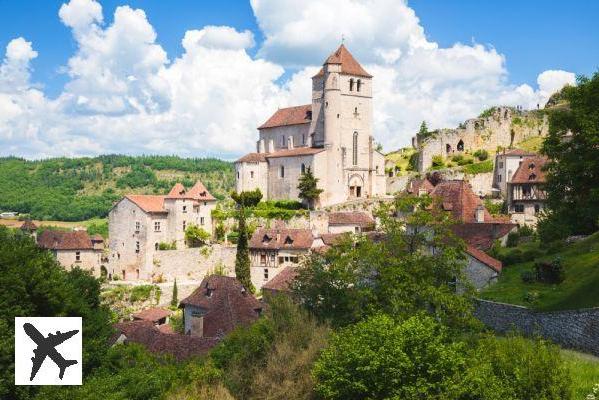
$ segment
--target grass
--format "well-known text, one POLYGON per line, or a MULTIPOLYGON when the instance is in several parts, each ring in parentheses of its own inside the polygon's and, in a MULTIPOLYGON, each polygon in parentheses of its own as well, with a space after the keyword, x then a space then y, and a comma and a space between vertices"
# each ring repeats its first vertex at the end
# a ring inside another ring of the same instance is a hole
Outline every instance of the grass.
POLYGON ((540 136, 535 136, 530 138, 529 138, 517 144, 515 147, 519 148, 526 151, 538 153, 539 152, 544 140, 544 137, 540 136))
POLYGON ((492 160, 486 160, 481 162, 470 164, 463 166, 462 169, 465 174, 474 175, 484 173, 493 172, 494 166, 492 160))
POLYGON ((566 246, 560 251, 552 252, 551 249, 536 242, 523 244, 514 249, 502 249, 497 257, 505 261, 516 251, 539 256, 533 260, 505 266, 497 284, 490 286, 481 293, 482 298, 501 302, 526 306, 541 311, 565 310, 595 307, 599 306, 599 250, 599 233, 596 233, 583 241, 566 246), (565 279, 561 284, 524 283, 521 278, 522 272, 531 270, 535 261, 550 261, 559 256, 565 268, 565 279))
POLYGON ((385 159, 392 162, 401 169, 398 175, 403 175, 407 174, 410 157, 415 153, 415 149, 410 148, 406 148, 393 152, 391 152, 385 155, 385 159))
POLYGON ((570 370, 571 371, 572 381, 573 399, 586 399, 586 397, 591 391, 594 385, 599 383, 599 358, 590 355, 569 350, 562 350, 561 352, 562 358, 570 370))

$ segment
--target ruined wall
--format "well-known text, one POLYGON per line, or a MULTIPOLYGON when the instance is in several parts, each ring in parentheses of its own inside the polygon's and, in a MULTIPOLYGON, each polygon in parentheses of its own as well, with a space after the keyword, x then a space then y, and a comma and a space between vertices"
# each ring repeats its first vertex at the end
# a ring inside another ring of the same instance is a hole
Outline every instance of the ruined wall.
POLYGON ((518 111, 510 107, 497 107, 489 117, 469 119, 455 129, 442 129, 431 133, 430 137, 423 139, 414 136, 412 143, 419 151, 418 168, 420 172, 425 172, 431 167, 433 156, 438 155, 446 158, 461 152, 458 148, 459 145, 463 146, 463 151, 471 154, 477 150, 486 149, 492 158, 499 147, 509 147, 534 136, 546 136, 548 132, 548 117, 540 111, 518 111))
POLYGON ((490 328, 499 333, 504 333, 515 329, 525 335, 530 336, 537 334, 562 346, 579 350, 599 356, 599 308, 550 312, 536 312, 525 307, 483 300, 477 300, 475 311, 475 316, 490 328))
POLYGON ((174 250, 159 250, 154 253, 153 264, 153 273, 154 277, 162 276, 163 280, 170 282, 177 278, 177 280, 194 280, 201 281, 207 273, 213 272, 217 269, 223 268, 226 275, 234 269, 236 250, 236 246, 227 246, 217 244, 198 248, 190 248, 174 250))

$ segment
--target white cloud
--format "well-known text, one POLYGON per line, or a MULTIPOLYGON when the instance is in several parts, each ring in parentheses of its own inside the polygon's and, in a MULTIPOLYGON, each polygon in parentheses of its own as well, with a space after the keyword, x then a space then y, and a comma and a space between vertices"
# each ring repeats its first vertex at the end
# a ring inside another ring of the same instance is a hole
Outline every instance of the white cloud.
POLYGON ((257 133, 255 128, 279 107, 309 103, 311 96, 311 77, 327 55, 337 47, 343 33, 349 48, 374 77, 375 138, 389 149, 406 144, 423 119, 433 127, 452 126, 491 105, 508 104, 535 107, 565 83, 574 83, 574 75, 564 71, 545 71, 539 75, 536 89, 526 84, 518 86, 509 83, 504 56, 491 47, 478 44, 456 44, 445 49, 426 38, 425 32, 414 12, 405 1, 393 0, 287 0, 250 0, 265 39, 254 58, 247 52, 255 45, 253 33, 225 26, 208 26, 187 31, 182 39, 183 54, 171 60, 157 40, 157 34, 143 10, 117 6, 110 24, 105 24, 101 4, 93 0, 72 0, 60 7, 59 18, 72 31, 77 47, 64 70, 70 79, 57 99, 49 99, 30 79, 31 62, 37 55, 31 43, 20 37, 10 42, 0 68, 0 154, 15 154, 31 157, 109 153, 155 153, 200 156, 212 155, 231 158, 254 149, 257 133), (296 67, 295 71, 283 84, 279 81, 288 67, 296 67))

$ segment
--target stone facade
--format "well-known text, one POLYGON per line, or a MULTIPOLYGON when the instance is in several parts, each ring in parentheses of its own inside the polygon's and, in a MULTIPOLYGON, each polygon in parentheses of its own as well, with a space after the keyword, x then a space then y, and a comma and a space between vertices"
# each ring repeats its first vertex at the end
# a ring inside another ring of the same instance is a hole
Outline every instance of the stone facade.
POLYGON ((536 312, 525 307, 483 300, 477 300, 475 311, 475 316, 490 328, 499 333, 509 332, 515 329, 528 336, 537 334, 562 346, 579 350, 599 356, 599 308, 550 312, 536 312))
POLYGON ((546 136, 548 132, 548 119, 546 115, 541 115, 535 111, 519 111, 509 107, 496 107, 490 116, 482 118, 469 119, 455 129, 443 129, 433 132, 426 138, 413 137, 411 145, 419 151, 418 162, 418 168, 420 172, 425 172, 431 167, 433 156, 439 155, 445 158, 465 152, 473 153, 477 150, 487 150, 490 155, 494 155, 500 148, 508 148, 527 139, 538 136, 546 136))
POLYGON ((236 250, 236 246, 226 246, 218 244, 212 244, 212 245, 199 248, 188 248, 173 250, 159 250, 154 253, 152 263, 155 276, 160 274, 164 280, 170 282, 175 280, 173 279, 201 280, 206 276, 219 270, 226 275, 232 276, 234 273, 236 250))
POLYGON ((75 267, 79 267, 82 269, 88 270, 96 277, 100 277, 102 274, 102 268, 105 268, 103 260, 103 249, 81 249, 77 250, 53 250, 52 252, 55 256, 58 262, 67 269, 71 269, 75 267))
POLYGON ((259 138, 256 148, 257 152, 248 154, 236 162, 236 191, 260 189, 267 199, 298 199, 298 180, 308 167, 319 180, 319 187, 323 189, 317 205, 326 206, 343 202, 351 198, 377 197, 386 193, 386 179, 384 171, 384 155, 376 150, 373 138, 372 105, 372 79, 343 45, 326 60, 322 70, 312 78, 312 104, 278 110, 266 123, 259 127, 259 138))

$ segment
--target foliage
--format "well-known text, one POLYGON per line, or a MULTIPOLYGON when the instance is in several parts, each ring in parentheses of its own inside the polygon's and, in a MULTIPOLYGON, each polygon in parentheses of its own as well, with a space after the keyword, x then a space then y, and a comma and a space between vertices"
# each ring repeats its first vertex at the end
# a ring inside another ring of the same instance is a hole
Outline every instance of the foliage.
POLYGON ((478 149, 480 150, 476 150, 473 155, 480 161, 484 161, 488 159, 489 155, 487 150, 483 149, 478 149))
POLYGON ((434 135, 434 131, 429 131, 426 121, 422 121, 419 130, 417 134, 418 142, 421 143, 427 139, 428 138, 433 136, 434 135))
POLYGON ((463 166, 462 170, 465 174, 474 175, 485 173, 493 172, 494 168, 492 160, 487 160, 480 162, 471 164, 463 166))
POLYGON ((418 152, 414 152, 414 153, 410 155, 407 168, 405 169, 408 171, 418 171, 419 153, 418 152))
POLYGON ((435 317, 451 326, 471 326, 472 320, 470 314, 470 289, 463 274, 465 259, 463 242, 452 234, 450 227, 452 222, 448 214, 427 211, 432 200, 428 197, 409 197, 400 195, 393 204, 382 208, 379 213, 383 237, 375 242, 360 236, 348 236, 325 254, 311 254, 298 270, 298 276, 294 282, 294 290, 306 308, 323 320, 329 320, 335 327, 353 323, 369 315, 381 312, 397 317, 408 317, 420 312, 425 308, 435 317), (463 290, 456 291, 455 279, 463 284, 463 290))
POLYGON ((540 222, 539 233, 544 241, 554 240, 556 234, 562 237, 574 234, 588 234, 599 230, 599 149, 596 145, 599 141, 599 71, 590 78, 582 76, 578 78, 577 86, 566 86, 562 91, 563 99, 569 103, 569 107, 561 107, 551 111, 549 117, 549 134, 543 144, 542 152, 548 156, 546 186, 548 213, 540 222), (560 230, 546 229, 545 224, 560 230), (571 132, 571 136, 563 137, 567 132, 571 132))
POLYGON ((466 364, 463 345, 451 341, 447 330, 430 317, 414 316, 400 323, 385 315, 376 315, 340 331, 332 336, 330 346, 324 350, 314 367, 314 375, 316 379, 316 390, 321 397, 328 400, 345 399, 406 399, 445 398, 444 394, 452 392, 466 364))
POLYGON ((215 237, 218 242, 220 242, 224 241, 225 237, 225 228, 222 222, 220 222, 216 224, 215 229, 215 237))
POLYGON ((462 166, 474 163, 474 159, 470 155, 464 154, 457 154, 452 156, 452 161, 456 163, 458 166, 462 166))
POLYGON ((494 202, 490 199, 485 199, 484 201, 484 205, 485 207, 489 212, 492 216, 496 216, 504 214, 505 204, 505 202, 494 202))
POLYGON ((83 366, 85 375, 98 366, 107 349, 107 341, 112 332, 110 324, 110 312, 100 302, 100 283, 87 272, 77 268, 67 271, 60 266, 50 252, 39 249, 31 238, 18 232, 12 232, 0 226, 0 306, 1 310, 0 321, 0 364, 3 370, 0 376, 0 398, 8 398, 23 399, 28 398, 39 389, 33 386, 14 386, 14 318, 18 316, 79 316, 83 318, 83 366))
POLYGON ((317 184, 319 179, 314 177, 310 167, 307 167, 305 173, 301 175, 299 179, 297 188, 299 191, 299 196, 308 206, 311 210, 313 208, 323 190, 317 187, 317 184))
POLYGON ((83 221, 94 217, 101 218, 106 217, 114 202, 124 194, 133 192, 166 193, 178 180, 190 187, 197 179, 201 179, 214 196, 222 200, 234 185, 234 171, 231 163, 215 159, 187 159, 171 156, 136 156, 105 155, 93 158, 59 158, 31 161, 14 157, 0 158, 0 209, 29 214, 31 219, 69 221, 83 221))
MULTIPOLYGON (((169 323, 174 333, 184 334, 183 310, 179 309, 175 309, 169 318, 169 323)), ((178 306, 172 306, 172 302, 171 304, 171 308, 175 308, 178 306)))
POLYGON ((176 277, 173 285, 172 296, 170 304, 173 307, 177 307, 178 305, 178 293, 177 282, 176 277))
POLYGON ((247 290, 253 293, 255 290, 251 280, 249 249, 249 239, 246 224, 245 208, 241 206, 238 212, 238 230, 239 234, 237 242, 237 248, 235 264, 235 273, 236 277, 247 290))
POLYGON ((249 207, 255 207, 261 200, 263 196, 260 190, 257 188, 252 191, 243 191, 240 193, 232 192, 231 197, 235 202, 238 206, 249 207))
POLYGON ((494 114, 497 109, 497 107, 491 107, 484 110, 479 114, 478 118, 486 118, 490 117, 494 114))
POLYGON ((185 240, 189 247, 198 247, 204 245, 210 238, 210 234, 202 228, 194 224, 190 224, 185 231, 185 240))
POLYGON ((432 158, 432 165, 431 169, 441 169, 445 167, 445 164, 443 156, 439 155, 433 155, 432 158))
POLYGON ((176 241, 174 241, 170 243, 164 242, 160 242, 159 245, 159 250, 176 250, 177 248, 176 241))
POLYGON ((519 234, 516 232, 510 232, 508 235, 506 242, 506 246, 509 247, 515 247, 518 245, 519 241, 519 234))
POLYGON ((137 302, 141 302, 149 300, 152 294, 158 287, 154 285, 138 285, 131 288, 131 293, 129 297, 129 301, 133 303, 137 302))
POLYGON ((534 267, 537 282, 552 284, 558 284, 564 281, 565 277, 565 272, 560 258, 556 258, 550 262, 543 261, 535 262, 534 267))
POLYGON ((88 223, 86 228, 89 235, 93 235, 98 234, 102 236, 103 238, 107 239, 108 237, 108 221, 104 219, 105 220, 92 220, 92 222, 88 223))

